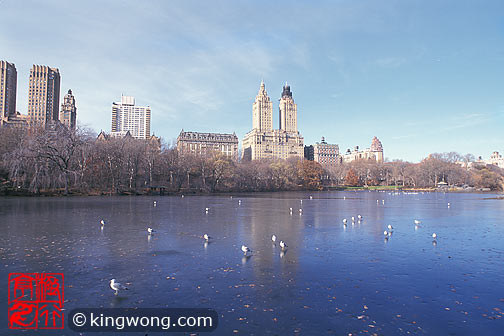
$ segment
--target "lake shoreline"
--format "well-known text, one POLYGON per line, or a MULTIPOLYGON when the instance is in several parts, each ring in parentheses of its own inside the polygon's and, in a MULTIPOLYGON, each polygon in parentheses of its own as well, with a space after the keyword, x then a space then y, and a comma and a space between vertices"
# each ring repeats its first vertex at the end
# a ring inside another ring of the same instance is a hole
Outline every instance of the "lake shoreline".
MULTIPOLYGON (((462 193, 485 194, 504 194, 504 192, 496 190, 477 190, 457 189, 419 188, 408 188, 389 186, 381 187, 331 187, 320 190, 299 189, 293 190, 281 190, 241 191, 220 191, 212 192, 197 190, 166 191, 162 192, 142 191, 127 191, 119 193, 110 193, 99 191, 84 192, 70 191, 66 194, 62 191, 41 191, 36 193, 25 190, 0 190, 0 197, 82 197, 105 196, 111 197, 114 196, 211 196, 234 195, 260 193, 300 192, 311 192, 348 191, 361 192, 368 191, 391 192, 418 193, 462 193)), ((488 199, 504 199, 504 197, 498 197, 488 199)))

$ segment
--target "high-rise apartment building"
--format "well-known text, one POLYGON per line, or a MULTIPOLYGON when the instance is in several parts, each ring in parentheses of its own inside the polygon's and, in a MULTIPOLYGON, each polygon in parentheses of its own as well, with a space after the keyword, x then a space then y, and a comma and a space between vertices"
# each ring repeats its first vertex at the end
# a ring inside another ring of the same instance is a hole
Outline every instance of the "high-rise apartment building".
POLYGON ((74 130, 76 127, 76 113, 77 109, 75 103, 75 98, 72 93, 72 89, 69 89, 67 94, 64 97, 62 105, 61 104, 61 109, 59 118, 60 122, 68 128, 74 130))
POLYGON ((286 159, 292 157, 303 158, 304 152, 303 139, 297 129, 297 106, 294 102, 289 84, 284 86, 279 106, 279 129, 274 130, 272 122, 272 103, 266 92, 264 82, 261 82, 260 90, 253 104, 253 129, 245 135, 242 145, 243 152, 242 156, 244 160, 250 160, 270 158, 275 158, 286 159))
POLYGON ((113 103, 112 108, 112 122, 110 135, 113 137, 124 136, 129 131, 134 138, 141 139, 146 139, 150 137, 150 130, 151 108, 149 107, 135 106, 135 98, 128 96, 121 96, 121 102, 113 103))
POLYGON ((15 65, 6 61, 0 61, 0 125, 4 123, 8 118, 16 115, 16 100, 17 78, 17 71, 15 65))
POLYGON ((30 71, 28 103, 28 116, 31 124, 36 124, 44 126, 53 121, 58 121, 59 115, 60 75, 58 68, 52 68, 47 66, 33 65, 30 71))

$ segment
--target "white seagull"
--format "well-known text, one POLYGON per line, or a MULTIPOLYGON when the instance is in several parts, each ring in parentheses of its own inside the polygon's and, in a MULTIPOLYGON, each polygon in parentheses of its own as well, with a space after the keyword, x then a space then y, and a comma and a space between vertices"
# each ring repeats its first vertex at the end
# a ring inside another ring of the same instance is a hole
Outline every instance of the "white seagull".
POLYGON ((209 235, 205 233, 203 236, 203 239, 205 239, 205 241, 210 241, 208 240, 212 237, 208 236, 209 235))
POLYGON ((421 223, 421 221, 420 220, 416 220, 415 218, 414 223, 417 225, 421 223))
POLYGON ((151 228, 149 226, 147 229, 148 234, 151 235, 152 235, 153 231, 154 232, 156 231, 151 228))
POLYGON ((387 226, 390 231, 394 230, 393 229, 393 226, 390 224, 387 226))
POLYGON ((433 232, 432 237, 435 241, 437 237, 437 235, 438 234, 434 233, 433 232))
POLYGON ((273 234, 271 238, 272 242, 275 243, 277 238, 275 234, 273 234))
POLYGON ((388 232, 386 230, 382 233, 386 236, 388 235, 388 232))
POLYGON ((288 247, 285 243, 281 240, 279 244, 282 249, 284 249, 288 247))
POLYGON ((247 246, 243 245, 242 244, 241 249, 243 252, 245 256, 247 253, 248 252, 252 252, 252 250, 250 250, 247 246))
POLYGON ((153 203, 154 207, 158 204, 157 203, 155 200, 153 203))
POLYGON ((303 210, 301 209, 299 209, 299 213, 302 214, 303 210))
POLYGON ((105 222, 103 219, 99 222, 101 223, 101 227, 103 228, 105 224, 105 222))
POLYGON ((344 220, 343 218, 343 222, 345 226, 347 222, 347 221, 346 217, 344 220))
POLYGON ((362 218, 363 218, 360 214, 357 216, 360 221, 362 218))
POLYGON ((355 217, 353 215, 351 218, 352 222, 356 221, 355 220, 355 217))
POLYGON ((128 290, 128 288, 117 282, 116 281, 115 279, 111 279, 109 284, 111 289, 115 291, 115 295, 118 295, 119 290, 128 290))
POLYGON ((207 206, 205 209, 206 213, 210 212, 209 211, 209 208, 207 206))

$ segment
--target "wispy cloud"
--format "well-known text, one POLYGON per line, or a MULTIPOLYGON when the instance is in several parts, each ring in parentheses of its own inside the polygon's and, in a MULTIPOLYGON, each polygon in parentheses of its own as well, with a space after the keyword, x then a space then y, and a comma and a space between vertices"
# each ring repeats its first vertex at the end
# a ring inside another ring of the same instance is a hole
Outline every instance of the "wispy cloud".
POLYGON ((487 114, 477 113, 472 113, 466 114, 460 116, 452 117, 448 118, 445 123, 443 127, 441 127, 440 131, 449 131, 461 129, 466 128, 473 128, 484 123, 488 122, 490 118, 487 114))
POLYGON ((377 66, 385 68, 397 68, 405 64, 406 63, 406 59, 401 57, 388 57, 384 58, 377 59, 372 63, 377 66))

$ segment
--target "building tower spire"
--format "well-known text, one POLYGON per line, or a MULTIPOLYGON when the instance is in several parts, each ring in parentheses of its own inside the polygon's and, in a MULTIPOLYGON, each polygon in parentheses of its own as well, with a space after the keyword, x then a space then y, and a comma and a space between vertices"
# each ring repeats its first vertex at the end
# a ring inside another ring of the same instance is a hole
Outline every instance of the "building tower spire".
POLYGON ((75 105, 75 98, 72 93, 72 89, 69 89, 67 94, 64 97, 59 116, 59 121, 70 129, 74 130, 76 127, 76 113, 77 109, 75 105))
POLYGON ((266 92, 264 81, 261 81, 260 89, 253 105, 253 129, 257 129, 259 131, 270 131, 273 129, 272 120, 272 103, 266 92))
POLYGON ((294 102, 290 88, 287 82, 283 88, 283 90, 279 105, 280 130, 284 130, 282 131, 297 133, 297 106, 294 102))

